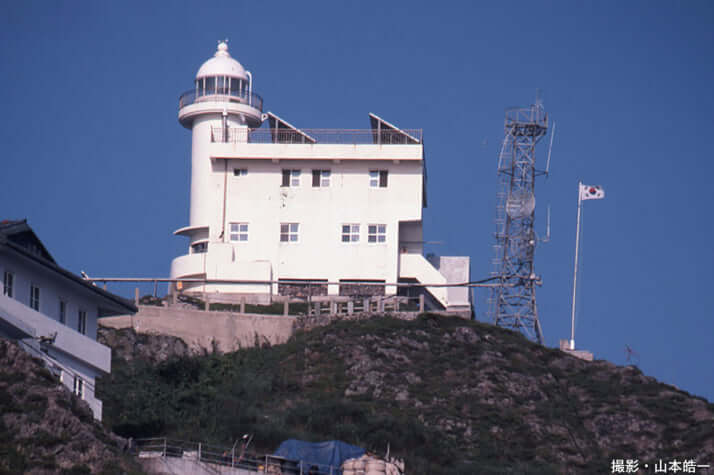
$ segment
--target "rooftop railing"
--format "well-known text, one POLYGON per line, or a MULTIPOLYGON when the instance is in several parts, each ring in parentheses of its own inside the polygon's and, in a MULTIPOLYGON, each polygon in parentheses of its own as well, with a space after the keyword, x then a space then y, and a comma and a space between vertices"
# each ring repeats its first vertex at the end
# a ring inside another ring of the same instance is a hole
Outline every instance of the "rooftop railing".
POLYGON ((505 125, 511 135, 524 136, 530 136, 538 138, 542 136, 546 133, 548 126, 548 119, 547 114, 542 106, 538 105, 533 105, 526 108, 513 108, 506 111, 505 125))
POLYGON ((422 143, 422 129, 416 129, 403 130, 385 129, 379 131, 372 129, 310 129, 260 128, 256 129, 215 127, 211 131, 211 142, 228 143, 289 144, 349 144, 408 145, 422 143))
POLYGON ((251 93, 247 91, 235 90, 231 90, 227 88, 216 88, 212 90, 201 91, 197 94, 196 90, 192 89, 181 94, 179 101, 179 109, 193 104, 205 102, 230 102, 248 105, 257 109, 262 112, 263 108, 263 100, 261 96, 255 93, 251 93))

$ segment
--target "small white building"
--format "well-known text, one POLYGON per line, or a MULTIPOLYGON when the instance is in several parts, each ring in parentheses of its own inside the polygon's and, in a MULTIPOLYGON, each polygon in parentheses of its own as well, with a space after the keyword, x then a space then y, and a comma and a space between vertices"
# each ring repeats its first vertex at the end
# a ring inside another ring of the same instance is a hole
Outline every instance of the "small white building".
MULTIPOLYGON (((192 89, 180 96, 178 119, 182 125, 192 131, 191 187, 189 225, 174 232, 189 239, 188 253, 172 260, 171 277, 224 281, 205 284, 181 283, 181 291, 238 294, 265 302, 276 296, 308 293, 299 281, 306 280, 324 282, 310 287, 310 295, 397 295, 397 283, 448 284, 469 281, 469 257, 426 259, 423 255, 422 209, 426 206, 425 156, 421 130, 403 130, 370 113, 371 128, 363 130, 300 130, 271 112, 263 113, 263 99, 254 91, 252 74, 229 54, 226 42, 220 43, 214 56, 200 66, 192 89), (236 280, 258 282, 237 284, 228 282, 236 280)), ((426 287, 431 307, 462 312, 472 309, 468 287, 426 287)))
POLYGON ((96 342, 97 317, 121 314, 134 314, 137 310, 133 304, 100 288, 59 266, 24 219, 23 221, 0 221, 0 273, 3 279, 0 301, 0 336, 20 341, 22 347, 35 356, 43 359, 48 368, 58 377, 60 382, 88 403, 96 419, 101 420, 103 402, 95 397, 95 380, 98 375, 110 373, 111 367, 111 349, 96 342))

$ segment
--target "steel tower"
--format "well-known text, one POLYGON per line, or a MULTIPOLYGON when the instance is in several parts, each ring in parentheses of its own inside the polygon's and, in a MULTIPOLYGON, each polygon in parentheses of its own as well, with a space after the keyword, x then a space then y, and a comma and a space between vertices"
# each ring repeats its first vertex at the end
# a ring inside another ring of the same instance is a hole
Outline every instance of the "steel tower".
POLYGON ((548 117, 538 100, 535 105, 525 108, 507 109, 505 116, 505 136, 499 155, 498 173, 500 181, 496 219, 497 225, 493 276, 500 285, 493 288, 490 300, 491 317, 497 325, 521 331, 532 340, 542 343, 543 338, 536 305, 536 286, 541 284, 540 277, 535 273, 534 252, 538 239, 534 229, 535 207, 535 178, 548 172, 536 168, 536 144, 546 135, 548 128, 548 117))

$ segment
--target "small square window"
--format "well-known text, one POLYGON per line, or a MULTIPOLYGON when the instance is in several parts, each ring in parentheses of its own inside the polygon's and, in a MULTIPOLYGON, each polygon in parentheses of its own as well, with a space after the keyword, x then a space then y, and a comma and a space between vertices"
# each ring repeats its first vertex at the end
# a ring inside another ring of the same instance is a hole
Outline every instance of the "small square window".
POLYGON ((280 242, 298 242, 299 223, 281 223, 280 228, 280 242))
POLYGON ((247 176, 247 169, 242 169, 236 168, 233 170, 234 176, 238 177, 242 177, 247 176))
POLYGON ((343 224, 341 228, 341 242, 345 243, 354 242, 359 242, 359 238, 360 224, 343 224))
POLYGON ((230 242, 248 242, 248 223, 230 223, 230 242))
POLYGON ((312 187, 330 187, 331 170, 312 170, 312 187))
POLYGON ((369 183, 370 187, 387 187, 388 183, 388 170, 369 170, 369 183))
POLYGON ((368 227, 368 243, 386 243, 386 224, 369 224, 368 227))
POLYGON ((200 242, 198 242, 191 245, 190 247, 191 253, 196 254, 202 253, 206 253, 207 252, 208 242, 204 241, 200 242))
POLYGON ((370 181, 369 182, 370 187, 378 187, 379 181, 379 171, 375 170, 373 170, 369 172, 370 181))
POLYGON ((300 186, 300 178, 301 170, 294 170, 282 169, 282 182, 281 187, 296 187, 300 186))

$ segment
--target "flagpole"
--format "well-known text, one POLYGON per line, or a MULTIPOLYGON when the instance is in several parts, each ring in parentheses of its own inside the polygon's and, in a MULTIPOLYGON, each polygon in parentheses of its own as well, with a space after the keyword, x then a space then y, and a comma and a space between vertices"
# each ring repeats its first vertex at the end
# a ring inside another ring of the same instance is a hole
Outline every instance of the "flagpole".
POLYGON ((576 297, 578 261, 579 247, 580 229, 582 198, 582 182, 579 182, 578 187, 578 208, 577 213, 576 238, 574 272, 573 285, 572 307, 571 318, 571 328, 570 349, 575 351, 574 329, 575 319, 576 297))

